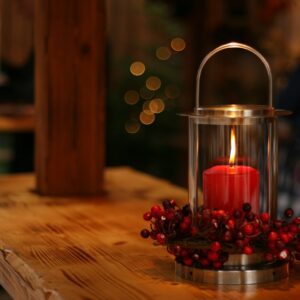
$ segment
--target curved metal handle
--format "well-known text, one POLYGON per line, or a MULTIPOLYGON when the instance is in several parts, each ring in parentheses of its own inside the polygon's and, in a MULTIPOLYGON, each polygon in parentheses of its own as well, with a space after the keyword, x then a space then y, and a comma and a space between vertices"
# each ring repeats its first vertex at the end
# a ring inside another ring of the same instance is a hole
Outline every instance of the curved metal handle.
POLYGON ((264 57, 263 55, 253 48, 245 44, 235 42, 231 42, 231 43, 224 44, 216 48, 207 54, 202 61, 199 67, 197 72, 196 83, 196 105, 195 109, 197 112, 197 110, 200 106, 199 107, 200 102, 199 97, 200 99, 200 81, 203 68, 209 59, 214 55, 219 52, 227 49, 236 48, 243 49, 252 53, 257 56, 264 65, 267 72, 269 84, 269 106, 273 108, 272 95, 272 75, 270 67, 267 61, 264 57))

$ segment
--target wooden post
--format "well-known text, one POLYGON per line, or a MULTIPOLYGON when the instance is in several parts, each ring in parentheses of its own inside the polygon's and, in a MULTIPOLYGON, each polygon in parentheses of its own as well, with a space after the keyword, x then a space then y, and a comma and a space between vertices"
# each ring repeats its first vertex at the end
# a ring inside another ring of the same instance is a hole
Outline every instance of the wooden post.
POLYGON ((35 0, 35 55, 36 59, 35 88, 37 122, 36 133, 36 163, 37 189, 39 193, 49 195, 95 195, 101 193, 104 163, 104 110, 105 88, 105 35, 104 0, 35 0))

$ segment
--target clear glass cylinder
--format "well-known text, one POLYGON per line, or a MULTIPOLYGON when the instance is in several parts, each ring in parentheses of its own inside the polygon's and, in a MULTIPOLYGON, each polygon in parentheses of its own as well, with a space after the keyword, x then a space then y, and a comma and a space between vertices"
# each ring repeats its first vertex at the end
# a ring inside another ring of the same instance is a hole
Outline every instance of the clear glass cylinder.
POLYGON ((233 105, 204 108, 194 114, 188 116, 189 122, 189 199, 192 211, 196 214, 198 206, 202 203, 205 208, 226 210, 231 212, 237 209, 241 209, 244 203, 250 203, 253 212, 258 213, 267 210, 274 218, 277 210, 277 197, 276 193, 277 185, 277 151, 276 118, 271 108, 264 106, 239 106, 233 105))

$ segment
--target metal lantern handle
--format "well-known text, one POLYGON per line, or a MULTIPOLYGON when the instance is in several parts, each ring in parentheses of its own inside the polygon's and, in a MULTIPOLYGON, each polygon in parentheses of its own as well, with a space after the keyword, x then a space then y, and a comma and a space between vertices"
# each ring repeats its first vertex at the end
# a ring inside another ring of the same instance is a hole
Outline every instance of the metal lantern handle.
POLYGON ((200 95, 200 82, 202 71, 205 65, 210 58, 217 53, 224 50, 229 49, 236 48, 243 49, 252 53, 257 56, 264 65, 267 72, 269 84, 269 106, 273 108, 272 92, 273 88, 272 87, 272 75, 270 67, 267 61, 262 54, 250 46, 245 44, 234 42, 229 42, 231 43, 224 44, 216 48, 207 54, 202 61, 199 67, 197 72, 196 83, 196 102, 195 113, 200 107, 200 99, 199 101, 200 95))

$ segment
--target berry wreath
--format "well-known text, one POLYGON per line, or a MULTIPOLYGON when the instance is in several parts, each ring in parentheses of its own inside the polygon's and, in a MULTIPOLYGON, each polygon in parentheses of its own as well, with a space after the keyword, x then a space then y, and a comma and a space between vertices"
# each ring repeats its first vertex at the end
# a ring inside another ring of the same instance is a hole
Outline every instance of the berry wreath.
POLYGON ((189 204, 179 208, 175 200, 163 200, 162 206, 156 205, 152 206, 151 210, 143 214, 144 220, 150 222, 150 228, 141 230, 141 236, 144 238, 149 238, 153 239, 155 245, 165 245, 169 253, 175 256, 176 262, 191 267, 210 269, 221 269, 231 254, 245 254, 250 255, 254 253, 262 254, 262 260, 269 264, 278 261, 289 261, 291 264, 295 259, 300 261, 300 217, 294 217, 294 211, 290 208, 286 208, 283 219, 272 220, 267 212, 257 214, 251 211, 251 205, 248 203, 244 203, 241 209, 230 212, 219 210, 208 209, 202 206, 198 208, 197 215, 193 221, 189 204))

